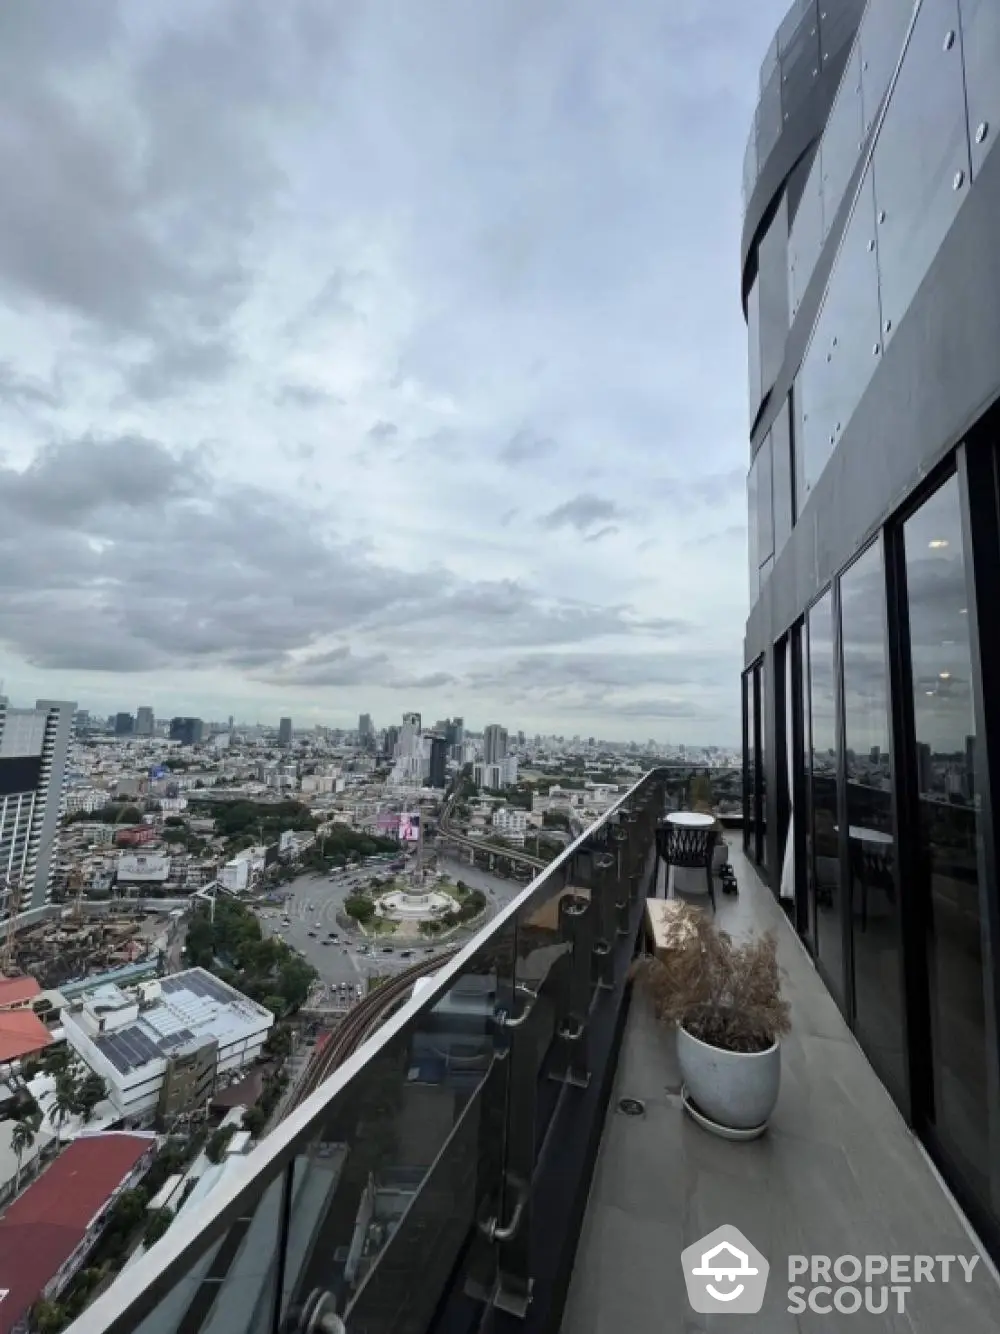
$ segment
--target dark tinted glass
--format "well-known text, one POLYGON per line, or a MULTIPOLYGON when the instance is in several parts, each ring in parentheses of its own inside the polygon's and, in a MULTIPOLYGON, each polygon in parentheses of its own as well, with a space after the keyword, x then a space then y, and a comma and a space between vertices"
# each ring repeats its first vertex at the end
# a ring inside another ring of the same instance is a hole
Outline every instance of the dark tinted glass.
POLYGON ((757 667, 757 714, 756 727, 758 746, 759 766, 758 783, 759 787, 758 802, 759 817, 758 844, 758 856, 761 867, 767 868, 767 771, 766 767, 767 749, 767 677, 765 664, 763 660, 757 667))
POLYGON ((854 1008, 856 1032, 876 1069, 897 1096, 905 1092, 900 953, 893 810, 893 779, 891 761, 883 563, 881 542, 877 542, 842 575, 840 586, 844 713, 844 743, 849 857, 845 876, 851 904, 854 976, 854 1008))
POLYGON ((842 911, 840 878, 837 791, 836 721, 832 596, 829 591, 811 608, 808 618, 810 681, 811 767, 811 872, 817 924, 817 953, 838 1003, 844 1004, 843 977, 842 911))
POLYGON ((743 675, 743 706, 746 736, 744 755, 744 850, 748 856, 755 857, 756 820, 756 741, 754 695, 754 673, 752 669, 743 675))
POLYGON ((789 27, 786 43, 781 49, 779 54, 782 82, 782 105, 783 117, 786 122, 793 117, 805 101, 818 78, 820 69, 819 32, 815 7, 810 4, 804 8, 802 16, 793 31, 789 27))
POLYGON ((806 850, 806 942, 812 953, 816 952, 816 902, 812 853, 811 784, 811 702, 808 629, 807 623, 803 622, 799 636, 801 655, 802 752, 804 809, 794 817, 802 821, 804 832, 804 846, 806 850))
POLYGON ((787 397, 774 422, 771 432, 773 511, 774 527, 774 555, 779 554, 791 532, 793 517, 793 471, 791 429, 791 414, 787 397))
POLYGON ((772 437, 769 431, 756 457, 754 466, 757 470, 758 560, 761 565, 774 554, 774 529, 772 487, 773 483, 772 454, 772 437))
POLYGON ((1000 7, 995 0, 960 0, 963 50, 973 177, 977 175, 986 157, 997 139, 1000 128, 1000 79, 997 72, 1000 67, 1000 7))
POLYGON ((824 213, 822 191, 822 173, 820 157, 818 151, 798 203, 790 233, 788 261, 789 267, 789 298, 791 319, 795 316, 813 272, 821 250, 824 232, 824 213))
POLYGON ((968 191, 970 166, 961 49, 957 36, 957 0, 939 0, 921 7, 879 135, 873 159, 876 204, 879 218, 879 260, 883 329, 887 342, 896 330, 968 191))
POLYGON ((943 1143, 984 1199, 989 1199, 989 1166, 1000 1150, 989 1129, 980 882, 977 844, 982 836, 973 757, 975 734, 971 680, 973 668, 968 626, 966 578, 958 485, 954 477, 936 492, 905 524, 904 533, 919 802, 919 874, 917 886, 927 916, 935 1127, 943 1143))
POLYGON ((775 68, 762 91, 758 107, 757 124, 757 153, 758 163, 762 166, 776 144, 781 131, 782 122, 781 107, 781 78, 779 69, 775 68))
POLYGON ((759 594, 759 545, 758 526, 759 522, 758 507, 758 454, 750 468, 747 485, 748 519, 748 562, 749 584, 749 604, 752 608, 759 594))
POLYGON ((748 375, 749 419, 752 426, 761 403, 762 389, 760 350, 760 313, 759 280, 756 276, 748 296, 747 318, 748 326, 748 375))
POLYGON ((874 373, 880 351, 880 317, 878 267, 875 251, 874 201, 870 177, 866 177, 841 243, 815 330, 804 358, 800 378, 803 440, 802 453, 805 490, 801 502, 815 485, 874 373))
POLYGON ((761 384, 762 395, 771 389, 782 367, 789 327, 787 243, 788 245, 788 222, 787 207, 784 196, 758 246, 758 271, 761 384))

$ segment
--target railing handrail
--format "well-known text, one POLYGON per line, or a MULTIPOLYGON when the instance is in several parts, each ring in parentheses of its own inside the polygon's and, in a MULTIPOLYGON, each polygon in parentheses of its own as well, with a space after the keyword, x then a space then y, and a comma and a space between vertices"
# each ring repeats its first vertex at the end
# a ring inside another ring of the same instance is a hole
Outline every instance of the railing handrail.
POLYGON ((309 1144, 324 1111, 379 1052, 388 1046, 420 1013, 429 1009, 445 994, 483 945, 529 904, 572 859, 584 843, 612 819, 658 773, 670 766, 662 765, 645 773, 478 932, 420 993, 391 1015, 365 1042, 235 1168, 230 1179, 219 1183, 199 1206, 186 1227, 178 1220, 146 1255, 122 1272, 102 1295, 69 1326, 65 1334, 115 1334, 131 1328, 155 1306, 159 1296, 186 1273, 193 1259, 204 1254, 208 1246, 257 1199, 262 1175, 274 1181, 309 1144))

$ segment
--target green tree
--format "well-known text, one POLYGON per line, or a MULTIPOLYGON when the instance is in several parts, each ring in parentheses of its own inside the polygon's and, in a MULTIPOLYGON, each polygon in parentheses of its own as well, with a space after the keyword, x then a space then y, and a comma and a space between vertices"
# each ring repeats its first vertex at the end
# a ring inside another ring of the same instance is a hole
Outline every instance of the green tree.
POLYGON ((19 1190, 23 1155, 35 1144, 35 1132, 31 1124, 25 1121, 18 1121, 14 1126, 11 1136, 11 1148, 16 1158, 16 1174, 14 1188, 15 1196, 19 1190))
POLYGON ((209 1139, 205 1149, 205 1153, 211 1163, 217 1164, 221 1162, 227 1146, 235 1131, 235 1126, 229 1125, 217 1129, 209 1139))
POLYGON ((352 895, 345 900, 344 907, 346 913, 359 923, 364 924, 371 922, 375 915, 375 907, 372 899, 359 895, 352 895))
POLYGON ((53 1108, 57 1127, 57 1145, 61 1144, 61 1133, 66 1118, 77 1109, 78 1088, 76 1080, 71 1071, 67 1069, 57 1075, 53 1108))
POLYGON ((122 1238, 128 1237, 138 1226, 145 1216, 148 1204, 148 1194, 142 1187, 123 1191, 114 1204, 108 1226, 111 1232, 122 1238))
POLYGON ((68 1322, 68 1313, 63 1305, 56 1302, 43 1299, 35 1303, 32 1310, 31 1325, 38 1334, 58 1334, 68 1322))
POLYGON ((168 1206, 153 1211, 149 1214, 143 1236, 143 1244, 147 1249, 153 1246, 168 1230, 174 1218, 174 1213, 168 1206))
POLYGON ((95 1073, 90 1072, 83 1079, 77 1089, 77 1103, 76 1108, 86 1124, 92 1119, 94 1110, 97 1104, 107 1097, 107 1090, 105 1081, 95 1073))
POLYGON ((243 1118, 243 1127, 255 1138, 259 1137, 266 1124, 266 1117, 264 1112, 258 1105, 247 1110, 243 1118))

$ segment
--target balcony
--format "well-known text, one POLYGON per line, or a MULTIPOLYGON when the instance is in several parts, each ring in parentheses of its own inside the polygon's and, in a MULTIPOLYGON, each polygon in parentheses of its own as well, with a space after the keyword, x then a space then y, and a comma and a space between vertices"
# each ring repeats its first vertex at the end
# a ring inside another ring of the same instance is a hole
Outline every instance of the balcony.
MULTIPOLYGON (((654 869, 653 834, 670 778, 659 769, 648 775, 431 979, 198 1206, 183 1211, 160 1242, 119 1277, 71 1327, 73 1334, 306 1334, 397 1334, 494 1332, 687 1331, 703 1328, 686 1303, 679 1251, 725 1221, 740 1227, 771 1260, 772 1278, 763 1312, 735 1327, 773 1331, 816 1329, 821 1316, 787 1314, 787 1255, 974 1255, 977 1245, 843 1024, 772 896, 733 846, 741 896, 719 900, 719 920, 734 933, 775 928, 795 1030, 785 1041, 782 1094, 770 1132, 754 1144, 732 1144, 707 1135, 682 1114, 672 1042, 626 982, 654 869), (643 1101, 642 1115, 625 1117, 617 1107, 626 1096, 643 1101)), ((853 1316, 855 1329, 988 1331, 1000 1328, 1000 1290, 984 1258, 968 1282, 914 1286, 902 1317, 853 1316)))

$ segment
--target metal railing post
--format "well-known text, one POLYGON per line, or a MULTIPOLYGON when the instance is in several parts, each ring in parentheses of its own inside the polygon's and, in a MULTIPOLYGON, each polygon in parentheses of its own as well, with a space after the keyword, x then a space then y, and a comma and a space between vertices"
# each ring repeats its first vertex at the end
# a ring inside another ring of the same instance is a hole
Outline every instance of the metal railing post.
POLYGON ((559 901, 559 924, 561 937, 571 943, 570 966, 563 985, 557 1012, 557 1026, 554 1040, 551 1078, 580 1087, 589 1085, 590 1075, 586 1046, 587 1019, 590 1005, 593 940, 593 898, 579 894, 566 894, 559 901))

